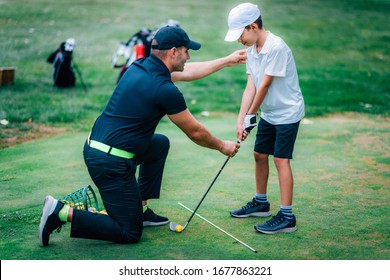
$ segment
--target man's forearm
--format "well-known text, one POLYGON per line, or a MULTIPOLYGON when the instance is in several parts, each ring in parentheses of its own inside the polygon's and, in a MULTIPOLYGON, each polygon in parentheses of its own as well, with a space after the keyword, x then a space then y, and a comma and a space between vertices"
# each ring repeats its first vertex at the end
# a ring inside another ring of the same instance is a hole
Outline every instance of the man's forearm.
POLYGON ((203 78, 220 70, 224 68, 229 66, 233 66, 239 64, 244 64, 246 60, 246 50, 238 50, 227 56, 208 61, 202 62, 192 62, 186 63, 183 72, 175 72, 171 73, 171 78, 173 82, 182 81, 192 81, 197 80, 203 78))
POLYGON ((180 81, 192 81, 200 79, 220 70, 228 65, 228 61, 225 57, 210 61, 202 62, 190 62, 185 65, 183 72, 174 72, 170 75, 173 82, 180 81))
POLYGON ((223 141, 216 137, 211 134, 204 126, 200 126, 199 129, 194 130, 187 134, 187 135, 192 141, 198 145, 203 147, 220 151, 222 150, 223 141))

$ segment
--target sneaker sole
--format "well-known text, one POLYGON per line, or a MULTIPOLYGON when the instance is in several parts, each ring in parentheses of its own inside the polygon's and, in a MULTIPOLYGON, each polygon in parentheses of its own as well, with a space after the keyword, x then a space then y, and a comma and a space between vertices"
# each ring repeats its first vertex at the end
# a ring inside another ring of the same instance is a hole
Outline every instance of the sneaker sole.
POLYGON ((285 228, 273 231, 269 231, 263 230, 256 228, 256 227, 255 225, 255 230, 261 233, 268 234, 274 234, 284 232, 289 233, 294 232, 298 229, 297 228, 296 226, 287 228, 285 228))
POLYGON ((169 223, 169 219, 168 221, 160 222, 149 222, 147 221, 143 222, 143 226, 146 227, 157 226, 161 226, 169 223))
POLYGON ((44 227, 50 214, 54 211, 56 206, 55 199, 51 196, 46 196, 46 197, 43 203, 42 215, 40 221, 38 236, 40 242, 40 246, 45 247, 43 246, 48 246, 43 244, 42 235, 44 227))
POLYGON ((230 213, 231 215, 232 216, 236 218, 240 218, 255 217, 266 217, 271 216, 271 213, 269 212, 254 212, 252 213, 241 215, 234 214, 230 213))

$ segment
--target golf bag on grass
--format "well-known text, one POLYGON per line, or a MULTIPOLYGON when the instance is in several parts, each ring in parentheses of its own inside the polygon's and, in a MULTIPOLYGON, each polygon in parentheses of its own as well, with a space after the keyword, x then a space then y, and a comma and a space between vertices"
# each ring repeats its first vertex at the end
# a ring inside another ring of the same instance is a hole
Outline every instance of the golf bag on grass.
POLYGON ((142 28, 136 33, 126 42, 121 42, 117 50, 114 54, 112 58, 112 64, 113 68, 120 68, 120 72, 117 81, 118 82, 124 73, 127 69, 135 60, 146 57, 150 55, 152 41, 158 29, 164 26, 170 25, 171 26, 179 26, 179 23, 175 20, 170 19, 165 23, 162 24, 154 31, 148 28, 142 28), (121 64, 118 63, 118 61, 121 56, 124 56, 125 62, 121 64))
POLYGON ((75 45, 75 41, 72 37, 61 43, 59 48, 52 53, 50 55, 47 59, 47 62, 52 64, 52 69, 53 85, 59 87, 74 87, 76 79, 75 74, 73 70, 72 59, 73 52, 75 45))

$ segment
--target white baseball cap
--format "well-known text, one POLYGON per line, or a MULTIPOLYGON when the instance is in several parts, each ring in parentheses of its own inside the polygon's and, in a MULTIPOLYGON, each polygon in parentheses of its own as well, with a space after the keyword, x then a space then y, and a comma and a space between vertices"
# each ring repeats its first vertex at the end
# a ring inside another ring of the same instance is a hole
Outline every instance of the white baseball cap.
POLYGON ((261 14, 258 6, 250 3, 242 3, 231 10, 228 16, 228 25, 229 29, 226 36, 224 40, 227 41, 235 41, 243 34, 244 28, 255 21, 259 18, 261 14))

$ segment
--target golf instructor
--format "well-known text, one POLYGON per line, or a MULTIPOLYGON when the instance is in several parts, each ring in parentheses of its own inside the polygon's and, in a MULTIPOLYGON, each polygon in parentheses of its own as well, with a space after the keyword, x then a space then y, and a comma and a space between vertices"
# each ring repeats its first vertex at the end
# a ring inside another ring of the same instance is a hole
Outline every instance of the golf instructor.
MULTIPOLYGON (((107 215, 73 209, 50 196, 45 198, 39 230, 39 238, 41 246, 48 246, 51 232, 68 222, 72 222, 70 237, 104 240, 120 243, 135 243, 140 240, 144 226, 155 226, 167 224, 168 219, 155 213, 147 207, 147 200, 159 198, 164 167, 169 148, 169 139, 165 136, 154 132, 158 124, 165 115, 185 133, 192 141, 201 146, 216 150, 229 157, 235 156, 240 146, 237 142, 220 140, 209 132, 204 126, 195 119, 188 109, 182 93, 172 82, 171 73, 183 71, 185 63, 190 58, 189 49, 200 50, 201 44, 190 40, 186 32, 179 27, 167 26, 160 29, 154 37, 151 56, 135 61, 126 72, 118 84, 102 114, 96 119, 89 137, 84 146, 84 157, 90 176, 99 190, 107 215), (136 167, 139 166, 139 173, 136 179, 136 167)), ((225 62, 209 62, 204 69, 193 68, 192 79, 200 78, 222 68, 225 62)), ((175 80, 192 80, 188 75, 176 76, 175 80)))

